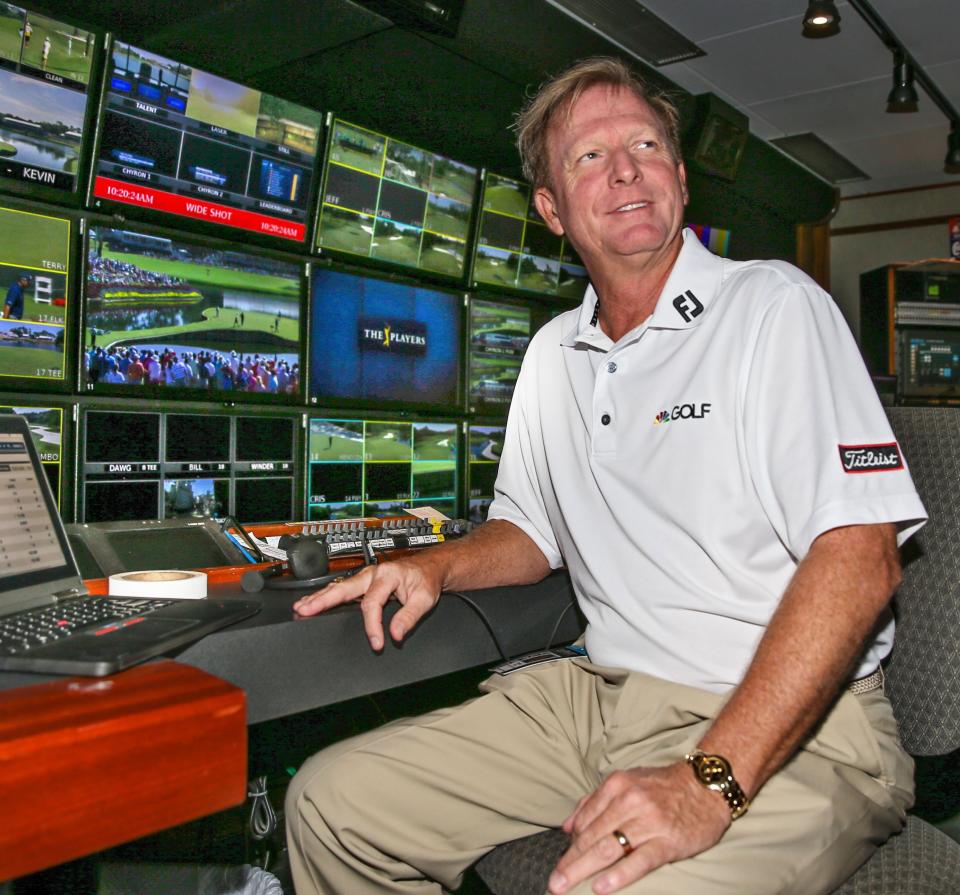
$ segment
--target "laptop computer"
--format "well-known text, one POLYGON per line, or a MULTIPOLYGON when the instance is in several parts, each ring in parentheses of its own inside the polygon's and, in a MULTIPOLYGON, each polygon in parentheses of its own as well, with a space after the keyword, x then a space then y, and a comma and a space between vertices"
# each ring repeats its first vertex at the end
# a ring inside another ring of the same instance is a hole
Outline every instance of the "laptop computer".
POLYGON ((110 674, 172 650, 257 612, 261 605, 255 601, 228 599, 170 600, 88 596, 80 575, 26 420, 16 415, 0 415, 0 670, 99 676, 110 674))

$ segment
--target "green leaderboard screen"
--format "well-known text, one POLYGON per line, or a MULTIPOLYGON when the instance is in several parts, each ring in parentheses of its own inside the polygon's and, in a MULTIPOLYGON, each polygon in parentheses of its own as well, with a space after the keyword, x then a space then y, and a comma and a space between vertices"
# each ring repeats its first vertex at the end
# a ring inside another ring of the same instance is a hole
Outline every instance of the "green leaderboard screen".
POLYGON ((491 286, 514 291, 575 299, 581 299, 587 285, 587 273, 576 253, 566 240, 551 233, 533 206, 531 191, 528 184, 488 172, 484 178, 482 206, 474 254, 472 280, 476 286, 491 286))
POLYGON ((407 507, 431 506, 453 519, 457 514, 457 471, 458 427, 455 422, 419 421, 400 422, 347 419, 311 418, 309 422, 309 520, 324 520, 368 516, 380 517, 402 515, 407 507))
POLYGON ((331 128, 315 247, 462 279, 466 269, 470 223, 477 187, 476 168, 336 119, 331 128))
POLYGON ((0 325, 0 386, 11 388, 10 379, 29 381, 31 387, 44 382, 64 380, 68 285, 70 258, 70 220, 0 207, 0 289, 4 310, 0 325))

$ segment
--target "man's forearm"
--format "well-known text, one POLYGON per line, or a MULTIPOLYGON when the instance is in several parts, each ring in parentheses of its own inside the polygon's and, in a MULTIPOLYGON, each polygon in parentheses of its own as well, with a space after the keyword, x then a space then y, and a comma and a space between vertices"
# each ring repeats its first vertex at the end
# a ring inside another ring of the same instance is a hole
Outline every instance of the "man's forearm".
POLYGON ((438 583, 442 590, 468 590, 489 587, 535 583, 545 577, 550 570, 549 564, 540 549, 519 527, 503 520, 490 520, 476 528, 467 536, 416 554, 412 558, 439 576, 438 583))
POLYGON ((721 754, 731 762, 736 778, 749 797, 788 759, 827 710, 848 677, 868 635, 899 582, 900 568, 893 525, 864 525, 831 530, 818 538, 798 567, 742 681, 699 745, 703 751, 721 754))

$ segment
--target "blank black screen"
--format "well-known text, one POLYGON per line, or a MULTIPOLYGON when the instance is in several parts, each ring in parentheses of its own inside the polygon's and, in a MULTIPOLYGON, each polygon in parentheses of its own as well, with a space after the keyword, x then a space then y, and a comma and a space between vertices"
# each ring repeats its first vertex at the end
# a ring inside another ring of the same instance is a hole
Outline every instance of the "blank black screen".
POLYGON ((87 482, 84 491, 84 522, 150 520, 159 518, 159 482, 123 482, 87 482))
MULTIPOLYGON (((86 462, 158 462, 160 458, 160 414, 89 411, 86 415, 85 439, 86 447, 86 462)), ((130 518, 144 518, 138 516, 130 518)))
POLYGON ((166 431, 166 460, 172 462, 230 461, 230 418, 226 416, 213 416, 169 414, 167 418, 166 431))
POLYGON ((285 522, 293 520, 293 478, 252 478, 250 479, 237 479, 235 483, 235 515, 242 523, 285 522))
POLYGON ((238 417, 236 423, 236 460, 241 461, 292 461, 294 457, 294 421, 290 419, 263 417, 238 417))

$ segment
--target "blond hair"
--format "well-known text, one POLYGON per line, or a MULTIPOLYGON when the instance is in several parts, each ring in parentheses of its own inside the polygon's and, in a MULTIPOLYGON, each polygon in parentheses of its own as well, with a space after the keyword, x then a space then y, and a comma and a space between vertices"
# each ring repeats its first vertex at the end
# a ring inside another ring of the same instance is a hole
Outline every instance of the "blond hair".
POLYGON ((681 157, 679 130, 679 113, 673 101, 665 94, 650 87, 621 60, 614 57, 594 57, 580 61, 543 84, 534 96, 517 115, 514 127, 524 175, 534 188, 549 185, 549 163, 547 141, 549 129, 558 114, 564 112, 568 114, 583 92, 590 87, 600 84, 628 90, 651 107, 659 123, 672 157, 679 161, 681 157))

